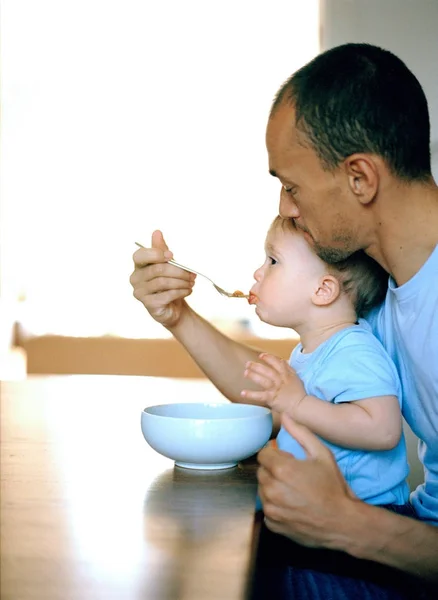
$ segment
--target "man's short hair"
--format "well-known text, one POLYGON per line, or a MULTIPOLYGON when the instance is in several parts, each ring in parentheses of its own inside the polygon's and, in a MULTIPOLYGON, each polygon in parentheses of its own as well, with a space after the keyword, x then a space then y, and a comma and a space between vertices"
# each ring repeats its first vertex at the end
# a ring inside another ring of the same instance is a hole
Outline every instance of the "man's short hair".
POLYGON ((359 152, 375 154, 383 158, 393 174, 403 180, 428 181, 431 175, 430 140, 430 125, 427 101, 419 81, 401 60, 389 51, 366 43, 348 43, 331 49, 319 55, 292 75, 280 88, 274 100, 271 111, 271 116, 280 104, 287 101, 295 108, 297 130, 303 133, 303 144, 313 147, 325 169, 333 171, 346 157, 359 152))
MULTIPOLYGON (((389 275, 379 264, 362 250, 352 253, 348 258, 334 264, 330 264, 323 261, 327 266, 327 272, 336 277, 340 285, 341 291, 349 297, 356 312, 357 318, 365 317, 372 309, 377 307, 384 301, 388 287, 389 275)), ((271 225, 270 230, 277 228, 301 235, 292 219, 276 216, 271 225)))

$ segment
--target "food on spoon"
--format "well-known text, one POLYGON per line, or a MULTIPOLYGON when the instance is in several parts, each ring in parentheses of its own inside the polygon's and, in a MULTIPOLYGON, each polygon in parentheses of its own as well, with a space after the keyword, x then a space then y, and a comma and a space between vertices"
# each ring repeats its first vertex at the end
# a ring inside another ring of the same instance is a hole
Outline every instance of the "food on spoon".
POLYGON ((258 299, 257 297, 254 293, 250 292, 248 300, 249 305, 250 304, 257 304, 258 299))
POLYGON ((246 297, 246 296, 242 291, 238 290, 237 290, 232 293, 232 297, 246 297))

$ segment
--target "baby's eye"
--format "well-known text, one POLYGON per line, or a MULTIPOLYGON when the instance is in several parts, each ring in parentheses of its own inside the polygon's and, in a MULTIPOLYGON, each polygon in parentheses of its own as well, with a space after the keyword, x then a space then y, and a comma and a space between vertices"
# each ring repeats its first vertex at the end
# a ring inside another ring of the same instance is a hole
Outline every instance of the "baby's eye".
POLYGON ((268 257, 269 262, 272 266, 273 265, 277 264, 277 260, 272 257, 268 257))

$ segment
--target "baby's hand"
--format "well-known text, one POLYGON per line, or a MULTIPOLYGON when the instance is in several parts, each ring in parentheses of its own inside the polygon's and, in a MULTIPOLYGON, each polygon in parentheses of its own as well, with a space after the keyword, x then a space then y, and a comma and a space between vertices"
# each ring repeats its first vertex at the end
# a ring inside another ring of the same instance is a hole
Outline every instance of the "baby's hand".
POLYGON ((306 395, 306 392, 303 384, 293 368, 284 360, 280 358, 263 352, 259 357, 263 362, 263 364, 258 362, 248 362, 244 372, 244 376, 261 387, 262 391, 243 390, 240 395, 246 399, 259 401, 273 410, 280 412, 286 412, 293 417, 296 408, 306 395))

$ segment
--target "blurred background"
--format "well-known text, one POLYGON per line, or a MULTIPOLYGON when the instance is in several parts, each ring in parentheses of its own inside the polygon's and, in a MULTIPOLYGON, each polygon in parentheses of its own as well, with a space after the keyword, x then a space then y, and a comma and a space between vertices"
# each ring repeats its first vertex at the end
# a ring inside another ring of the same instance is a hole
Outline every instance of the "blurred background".
MULTIPOLYGON (((249 290, 253 273, 262 261, 265 230, 277 212, 280 186, 268 173, 264 134, 270 106, 277 89, 293 72, 324 49, 349 41, 363 41, 377 44, 398 54, 418 77, 428 97, 432 124, 432 149, 435 178, 438 172, 438 80, 436 76, 438 4, 436 0, 271 0, 265 3, 248 0, 209 1, 87 0, 2 0, 1 7, 0 270, 0 376, 8 377, 20 361, 21 374, 28 372, 116 372, 148 375, 146 348, 152 349, 157 362, 170 360, 156 351, 156 341, 169 336, 133 297, 129 282, 135 240, 149 246, 152 230, 161 228, 176 259, 205 273, 226 289, 249 290)), ((199 280, 189 301, 196 310, 233 336, 278 340, 277 352, 288 355, 294 332, 261 324, 246 301, 224 299, 207 283, 199 280)))

